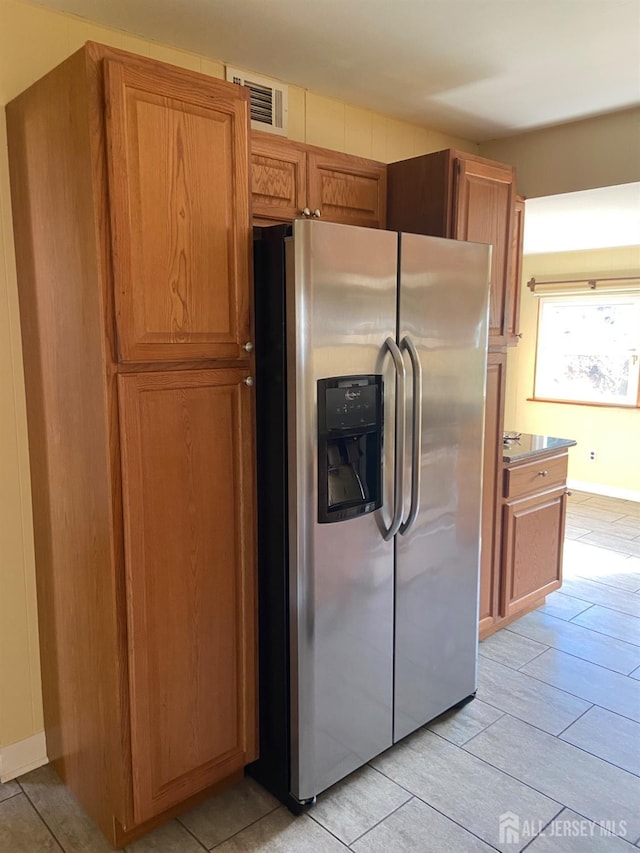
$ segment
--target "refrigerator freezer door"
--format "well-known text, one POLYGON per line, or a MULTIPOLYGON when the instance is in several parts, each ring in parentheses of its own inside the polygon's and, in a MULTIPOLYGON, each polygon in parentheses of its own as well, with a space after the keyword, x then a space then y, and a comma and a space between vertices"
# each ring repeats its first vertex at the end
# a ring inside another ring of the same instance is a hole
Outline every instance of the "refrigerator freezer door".
POLYGON ((291 792, 298 800, 308 800, 392 744, 393 635, 393 541, 385 541, 381 532, 391 524, 393 508, 393 459, 396 370, 384 342, 390 336, 395 339, 397 234, 315 221, 296 220, 293 238, 287 242, 287 362, 290 565, 291 708, 291 792), (380 510, 341 522, 318 524, 317 380, 331 377, 381 373, 384 383, 384 502, 380 510))
MULTIPOLYGON (((422 411, 420 443, 409 434, 405 459, 405 483, 417 482, 411 471, 413 450, 419 451, 420 479, 419 509, 413 524, 404 524, 396 538, 395 710, 394 731, 395 742, 471 694, 476 690, 478 584, 482 455, 486 361, 488 289, 491 247, 402 233, 400 255, 399 341, 408 338, 415 346, 422 369, 422 411)), ((407 369, 407 424, 420 420, 413 417, 412 360, 405 344, 403 351, 407 369)), ((411 500, 407 486, 404 519, 410 518, 411 500)))

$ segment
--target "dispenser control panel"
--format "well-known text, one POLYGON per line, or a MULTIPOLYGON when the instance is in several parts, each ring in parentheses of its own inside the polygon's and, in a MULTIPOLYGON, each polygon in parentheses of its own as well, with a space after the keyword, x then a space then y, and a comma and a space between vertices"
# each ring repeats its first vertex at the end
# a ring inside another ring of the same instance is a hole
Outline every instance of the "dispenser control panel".
POLYGON ((378 389, 374 386, 354 386, 343 388, 327 388, 326 393, 326 425, 328 429, 341 429, 375 425, 378 417, 378 389))

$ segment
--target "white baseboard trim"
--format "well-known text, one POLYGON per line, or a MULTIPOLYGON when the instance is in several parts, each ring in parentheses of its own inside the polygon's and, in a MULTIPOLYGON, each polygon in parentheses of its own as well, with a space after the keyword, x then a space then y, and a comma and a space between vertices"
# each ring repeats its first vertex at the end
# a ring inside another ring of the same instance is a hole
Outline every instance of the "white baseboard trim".
POLYGON ((0 748, 0 782, 7 782, 29 771, 48 763, 45 735, 43 731, 19 742, 0 748))
POLYGON ((640 502, 640 490, 636 490, 598 484, 582 481, 568 479, 567 484, 568 488, 604 496, 640 502))

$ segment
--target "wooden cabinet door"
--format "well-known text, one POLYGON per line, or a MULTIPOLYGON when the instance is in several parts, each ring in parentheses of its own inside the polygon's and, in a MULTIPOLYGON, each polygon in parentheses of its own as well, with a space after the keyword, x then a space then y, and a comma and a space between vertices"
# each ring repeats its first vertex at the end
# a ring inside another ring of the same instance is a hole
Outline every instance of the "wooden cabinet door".
POLYGON ((276 221, 289 221, 301 215, 303 209, 306 205, 307 159, 305 151, 294 143, 271 137, 265 134, 253 133, 251 137, 251 171, 252 213, 254 217, 266 218, 276 221))
POLYGON ((134 778, 134 819, 139 824, 239 769, 256 757, 255 567, 254 542, 253 393, 243 382, 244 371, 219 369, 128 374, 118 376, 120 409, 125 541, 132 763, 134 778))
POLYGON ((519 325, 521 292, 522 288, 522 269, 525 205, 525 199, 520 196, 516 196, 514 207, 514 222, 511 251, 512 255, 511 272, 507 294, 507 327, 506 332, 508 345, 516 345, 521 338, 519 325))
POLYGON ((308 170, 308 206, 312 212, 319 210, 322 218, 334 222, 380 228, 384 228, 386 223, 386 165, 381 163, 340 153, 315 149, 310 149, 307 156, 308 170))
POLYGON ((250 231, 249 208, 247 93, 239 87, 183 72, 144 68, 110 60, 105 63, 107 110, 107 137, 115 299, 119 356, 122 361, 162 361, 192 359, 236 359, 243 357, 242 344, 250 338, 249 291, 250 231))
POLYGON ((454 183, 454 198, 452 232, 451 236, 458 239, 491 244, 493 248, 490 295, 489 340, 490 345, 502 345, 506 344, 507 300, 506 294, 511 272, 510 263, 513 225, 514 189, 514 172, 510 166, 460 158, 457 162, 454 183))
POLYGON ((480 637, 484 637, 497 620, 499 613, 499 602, 501 538, 501 520, 500 505, 502 494, 502 446, 506 353, 488 353, 483 470, 483 484, 481 526, 481 537, 479 623, 480 637))
POLYGON ((562 560, 566 507, 566 491, 564 487, 526 499, 507 503, 504 507, 503 530, 503 585, 501 610, 504 617, 511 616, 560 587, 562 580, 562 560))

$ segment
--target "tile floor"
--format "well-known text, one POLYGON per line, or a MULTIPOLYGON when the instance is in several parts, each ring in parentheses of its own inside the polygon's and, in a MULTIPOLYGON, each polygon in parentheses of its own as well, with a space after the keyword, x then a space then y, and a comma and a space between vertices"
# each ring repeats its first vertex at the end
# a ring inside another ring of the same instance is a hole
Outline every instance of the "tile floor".
MULTIPOLYGON (((312 812, 296 819, 250 779, 126 848, 131 853, 198 853, 215 848, 218 853, 335 853, 351 849, 360 853, 463 853, 494 850, 539 853, 623 853, 640 844, 640 504, 574 492, 569 504, 563 589, 548 597, 546 604, 480 644, 478 697, 473 703, 425 727, 321 796, 312 812), (511 811, 511 826, 499 831, 499 817, 511 811), (600 821, 616 834, 603 834, 600 821)), ((107 853, 110 848, 49 768, 43 767, 0 787, 0 853, 107 853)))

